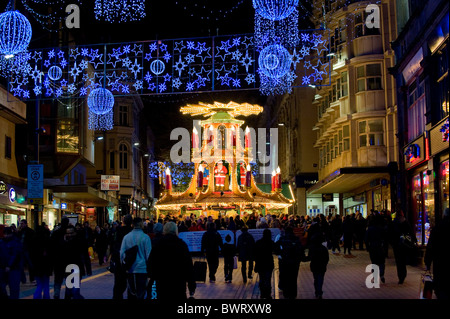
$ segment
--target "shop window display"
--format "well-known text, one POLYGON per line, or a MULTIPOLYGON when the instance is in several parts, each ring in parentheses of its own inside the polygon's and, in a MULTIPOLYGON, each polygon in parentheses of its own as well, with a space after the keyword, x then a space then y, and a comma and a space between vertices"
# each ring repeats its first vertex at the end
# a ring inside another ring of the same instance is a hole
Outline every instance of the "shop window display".
POLYGON ((441 214, 443 213, 446 208, 449 208, 449 160, 447 160, 440 165, 440 196, 442 205, 442 209, 441 214))

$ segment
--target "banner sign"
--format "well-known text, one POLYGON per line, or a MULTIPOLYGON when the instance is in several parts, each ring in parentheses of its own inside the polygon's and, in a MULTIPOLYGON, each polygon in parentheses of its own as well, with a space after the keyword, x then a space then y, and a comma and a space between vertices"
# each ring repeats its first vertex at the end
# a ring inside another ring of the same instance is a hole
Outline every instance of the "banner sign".
POLYGON ((104 191, 118 191, 120 188, 120 176, 112 175, 101 175, 101 190, 104 191))

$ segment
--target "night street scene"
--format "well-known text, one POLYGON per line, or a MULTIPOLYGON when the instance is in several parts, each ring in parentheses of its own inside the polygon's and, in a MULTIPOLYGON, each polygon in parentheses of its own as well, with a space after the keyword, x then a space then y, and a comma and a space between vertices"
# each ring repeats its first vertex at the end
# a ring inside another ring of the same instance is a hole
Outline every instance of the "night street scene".
POLYGON ((401 315, 427 313, 450 298, 449 127, 449 2, 441 0, 165 0, 0 0, 0 301, 3 309, 46 313, 52 309, 89 311, 95 308, 102 316, 122 313, 157 313, 174 318, 278 317, 285 314, 318 316, 339 311, 349 316, 361 316, 355 305, 385 316, 387 309, 397 309, 401 315))

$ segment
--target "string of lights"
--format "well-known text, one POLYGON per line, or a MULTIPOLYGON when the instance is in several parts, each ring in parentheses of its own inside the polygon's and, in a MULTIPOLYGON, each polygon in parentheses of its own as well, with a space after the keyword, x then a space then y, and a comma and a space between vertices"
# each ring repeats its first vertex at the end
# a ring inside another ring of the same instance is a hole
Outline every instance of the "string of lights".
POLYGON ((95 0, 94 8, 95 18, 100 21, 104 21, 112 23, 122 23, 134 21, 138 21, 142 19, 146 16, 145 7, 145 0, 95 0))
MULTIPOLYGON (((218 21, 222 19, 226 19, 228 15, 229 15, 241 7, 245 0, 241 0, 235 1, 235 3, 231 8, 225 9, 226 8, 218 9, 212 8, 207 4, 208 0, 198 0, 194 3, 192 3, 192 0, 176 0, 175 4, 187 12, 187 16, 198 19, 203 20, 213 20, 218 21)), ((228 6, 228 2, 232 2, 228 0, 227 4, 228 6)))
POLYGON ((66 9, 67 5, 72 4, 83 5, 82 0, 52 0, 48 1, 44 0, 21 0, 22 5, 45 30, 51 32, 57 32, 61 31, 64 27, 64 23, 60 23, 67 17, 66 9), (40 13, 43 11, 48 13, 40 13))

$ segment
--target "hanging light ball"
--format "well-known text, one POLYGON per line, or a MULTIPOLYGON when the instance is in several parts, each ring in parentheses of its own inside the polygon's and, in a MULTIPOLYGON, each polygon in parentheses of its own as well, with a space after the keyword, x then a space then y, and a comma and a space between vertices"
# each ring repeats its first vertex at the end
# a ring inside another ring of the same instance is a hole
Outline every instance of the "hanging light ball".
POLYGON ((94 113, 98 115, 102 115, 107 113, 111 111, 114 105, 114 97, 112 93, 108 90, 104 88, 99 88, 92 90, 89 95, 87 101, 89 109, 94 113))
POLYGON ((18 11, 6 11, 0 15, 0 54, 7 56, 12 56, 17 54, 26 50, 31 40, 32 34, 32 30, 31 25, 27 18, 18 11))
POLYGON ((164 63, 160 60, 155 60, 151 63, 150 68, 150 69, 155 75, 159 75, 164 72, 165 67, 164 63))
POLYGON ((291 64, 291 57, 287 49, 280 45, 276 44, 274 45, 270 45, 263 49, 260 54, 258 59, 260 71, 268 77, 273 78, 279 78, 283 76, 290 70, 291 64))
POLYGON ((53 66, 49 68, 48 73, 49 78, 53 81, 59 80, 62 76, 62 71, 60 67, 58 66, 53 66))
POLYGON ((263 17, 270 20, 275 21, 282 20, 290 16, 295 9, 299 5, 299 0, 253 0, 253 6, 256 12, 263 17))

